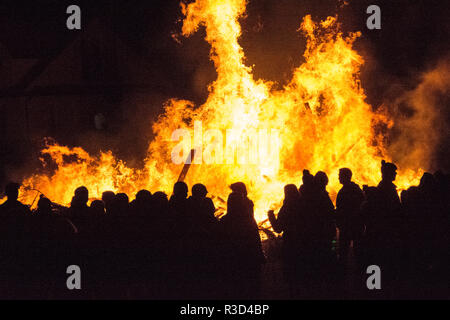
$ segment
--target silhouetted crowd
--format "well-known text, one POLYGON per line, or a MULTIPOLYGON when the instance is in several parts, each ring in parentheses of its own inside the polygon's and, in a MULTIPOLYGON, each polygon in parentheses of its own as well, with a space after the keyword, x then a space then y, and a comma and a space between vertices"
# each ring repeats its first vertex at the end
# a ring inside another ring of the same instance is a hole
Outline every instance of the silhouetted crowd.
MULTIPOLYGON (((172 298, 259 298, 263 281, 261 269, 266 260, 257 223, 254 217, 254 203, 249 199, 245 183, 232 183, 225 215, 219 219, 215 217, 216 208, 204 184, 194 184, 188 198, 188 186, 183 182, 176 182, 170 200, 164 192, 139 191, 131 202, 125 193, 103 192, 102 199, 89 202, 89 190, 83 186, 76 189, 69 208, 59 206, 41 194, 36 209, 32 211, 18 200, 20 184, 9 183, 4 190, 8 200, 0 206, 0 278, 3 288, 0 294, 5 297, 22 297, 30 287, 39 295, 49 298, 63 298, 68 295, 66 285, 66 268, 70 265, 78 265, 82 271, 83 297, 92 298, 134 298, 126 294, 131 286, 145 298, 163 299, 172 298)), ((281 249, 281 261, 284 280, 288 285, 291 298, 315 296, 317 292, 334 293, 333 297, 340 297, 345 291, 350 271, 361 278, 360 285, 365 287, 366 269, 368 265, 378 265, 382 271, 383 284, 388 287, 388 295, 402 292, 402 297, 414 297, 424 294, 413 291, 440 288, 447 294, 450 240, 450 177, 440 172, 424 174, 419 184, 401 192, 401 200, 394 183, 397 167, 392 163, 381 161, 382 181, 375 187, 359 186, 352 181, 352 171, 346 167, 339 170, 340 189, 334 206, 326 189, 328 178, 325 172, 319 171, 314 175, 304 169, 301 187, 289 184, 284 187, 284 202, 277 215, 272 211, 268 211, 268 218, 275 233, 281 234, 281 249)))

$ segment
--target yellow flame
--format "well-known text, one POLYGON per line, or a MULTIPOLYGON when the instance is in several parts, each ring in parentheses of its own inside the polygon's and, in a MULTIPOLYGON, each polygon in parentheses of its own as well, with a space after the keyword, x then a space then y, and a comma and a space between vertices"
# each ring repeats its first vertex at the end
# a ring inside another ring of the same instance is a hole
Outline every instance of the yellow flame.
MULTIPOLYGON (((380 179, 380 159, 391 160, 383 143, 383 137, 375 132, 374 126, 381 123, 389 127, 394 124, 385 114, 373 112, 371 106, 366 103, 364 91, 361 87, 359 77, 360 68, 365 60, 351 47, 360 33, 342 34, 336 17, 330 17, 319 23, 314 22, 309 15, 303 18, 299 29, 308 38, 303 63, 294 70, 291 81, 281 90, 275 90, 272 82, 254 78, 251 67, 244 65, 245 55, 238 41, 241 34, 241 27, 238 20, 245 12, 246 0, 198 0, 188 5, 180 4, 184 17, 182 33, 186 37, 197 31, 199 27, 206 27, 206 40, 211 46, 210 56, 217 70, 217 78, 209 87, 209 97, 203 105, 196 107, 191 101, 172 99, 165 104, 165 111, 153 125, 155 139, 150 143, 144 170, 130 169, 109 152, 93 158, 79 147, 72 149, 54 144, 41 151, 51 156, 58 166, 53 175, 34 175, 24 181, 24 187, 38 189, 54 201, 65 204, 69 203, 75 188, 81 185, 88 186, 92 197, 99 197, 104 190, 122 191, 132 195, 142 188, 170 192, 182 168, 182 164, 174 164, 171 159, 171 151, 180 142, 171 140, 172 134, 176 129, 184 128, 193 134, 194 121, 201 121, 203 130, 214 129, 224 133, 225 139, 238 139, 253 130, 276 130, 279 134, 279 166, 260 158, 259 164, 192 164, 186 179, 188 185, 199 182, 205 184, 212 195, 225 199, 229 191, 228 187, 232 182, 243 181, 248 186, 250 198, 254 200, 257 220, 264 220, 266 209, 280 207, 283 195, 283 186, 288 183, 300 184, 302 169, 310 169, 312 173, 322 170, 328 173, 330 182, 328 188, 333 199, 339 189, 338 168, 351 167, 356 183, 375 185, 380 179), (75 160, 69 161, 63 158, 75 154, 75 160), (230 135, 225 133, 231 129, 235 131, 230 135)), ((396 183, 401 189, 417 182, 423 171, 400 170, 396 183)), ((35 196, 30 192, 25 192, 25 197, 29 202, 35 196)), ((203 153, 208 142, 203 136, 203 153)), ((186 143, 186 148, 193 144, 186 143)))

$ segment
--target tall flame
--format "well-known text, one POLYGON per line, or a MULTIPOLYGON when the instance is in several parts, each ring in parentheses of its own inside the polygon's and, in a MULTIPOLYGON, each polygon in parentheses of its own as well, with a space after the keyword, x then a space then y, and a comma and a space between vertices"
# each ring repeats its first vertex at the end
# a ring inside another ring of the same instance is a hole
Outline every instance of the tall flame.
MULTIPOLYGON (((393 121, 381 112, 375 113, 365 101, 365 95, 359 80, 360 67, 365 61, 351 46, 361 33, 342 34, 336 17, 329 17, 319 23, 314 22, 309 15, 303 18, 300 27, 307 39, 304 63, 294 70, 291 81, 281 89, 275 89, 273 82, 254 78, 251 67, 245 65, 245 54, 238 41, 241 34, 241 27, 238 20, 245 12, 246 0, 198 0, 187 5, 182 2, 181 7, 184 18, 182 32, 184 36, 193 35, 201 26, 206 28, 206 40, 211 46, 210 56, 217 70, 217 78, 209 87, 209 96, 203 105, 195 106, 191 101, 172 99, 165 104, 165 111, 152 126, 156 138, 150 143, 144 169, 130 169, 110 153, 102 153, 98 158, 92 157, 80 148, 72 148, 51 144, 41 152, 52 156, 58 167, 52 175, 34 175, 24 181, 25 188, 38 189, 54 201, 65 204, 69 203, 75 187, 85 184, 89 189, 92 197, 99 197, 104 190, 122 191, 133 194, 142 188, 170 192, 183 166, 172 161, 172 152, 179 141, 172 139, 174 131, 181 128, 195 136, 194 128, 196 121, 201 121, 202 130, 214 129, 224 134, 226 141, 237 141, 251 132, 275 130, 278 134, 278 148, 259 151, 259 162, 255 164, 230 163, 212 164, 192 164, 186 180, 189 185, 199 182, 205 184, 219 206, 218 197, 225 199, 229 191, 228 187, 232 182, 241 181, 247 184, 250 198, 254 200, 257 220, 263 220, 267 209, 280 207, 283 195, 283 186, 288 183, 298 184, 301 180, 301 170, 307 168, 314 173, 319 170, 327 171, 330 181, 328 188, 333 199, 339 188, 337 173, 339 168, 348 167, 352 169, 355 181, 360 184, 376 184, 380 178, 380 159, 390 159, 383 144, 383 137, 374 130, 377 125, 393 126, 393 121), (275 149, 280 162, 264 161, 272 156, 275 149)), ((423 171, 403 170, 399 172, 396 182, 400 189, 416 183, 423 171)), ((196 160, 202 160, 210 150, 208 137, 202 136, 203 150, 197 153, 196 160)), ((197 146, 198 138, 194 138, 197 142, 183 141, 183 149, 197 146)), ((24 190, 28 201, 32 200, 33 194, 24 190)))

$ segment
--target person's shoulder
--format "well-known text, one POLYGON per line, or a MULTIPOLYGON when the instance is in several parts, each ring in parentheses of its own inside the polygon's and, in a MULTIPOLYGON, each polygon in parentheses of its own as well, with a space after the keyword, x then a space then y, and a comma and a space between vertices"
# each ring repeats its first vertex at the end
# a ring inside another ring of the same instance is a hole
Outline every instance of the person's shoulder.
POLYGON ((21 211, 22 212, 26 211, 30 211, 30 207, 17 200, 13 203, 12 202, 10 206, 13 210, 17 211, 21 211))
POLYGON ((362 192, 362 190, 360 186, 356 183, 355 182, 351 182, 351 188, 355 191, 362 192))

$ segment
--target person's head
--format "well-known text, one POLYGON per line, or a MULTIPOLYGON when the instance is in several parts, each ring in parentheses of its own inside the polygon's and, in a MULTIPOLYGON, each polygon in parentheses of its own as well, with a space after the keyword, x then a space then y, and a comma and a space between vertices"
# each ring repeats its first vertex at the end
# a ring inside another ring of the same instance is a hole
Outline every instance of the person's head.
POLYGON ((8 200, 12 200, 14 201, 18 199, 20 184, 12 182, 9 182, 5 187, 5 193, 8 199, 8 200))
POLYGON ((95 200, 90 204, 90 208, 96 213, 100 214, 104 214, 105 212, 105 206, 103 201, 101 200, 95 200))
POLYGON ((401 203, 404 205, 412 205, 414 204, 414 200, 417 199, 417 196, 419 188, 416 186, 412 186, 407 189, 408 190, 403 190, 400 195, 401 203))
POLYGON ((285 200, 294 200, 298 198, 298 191, 297 187, 293 184, 287 184, 286 186, 285 184, 284 190, 285 200))
POLYGON ((162 201, 164 202, 168 202, 168 198, 166 194, 167 193, 165 193, 161 191, 156 191, 152 196, 152 200, 158 202, 162 201))
POLYGON ((187 184, 181 181, 179 181, 175 183, 173 189, 173 194, 175 197, 184 199, 187 198, 188 191, 188 187, 187 184))
POLYGON ((88 202, 89 198, 89 193, 87 188, 83 186, 81 186, 77 188, 74 193, 74 197, 77 202, 81 204, 85 204, 88 202))
POLYGON ((192 195, 193 197, 201 199, 201 198, 205 198, 208 192, 206 186, 200 183, 193 185, 191 192, 192 190, 192 195))
POLYGON ((128 214, 129 204, 129 199, 126 193, 117 193, 114 198, 114 200, 109 210, 112 215, 115 216, 124 215, 128 214))
POLYGON ((150 191, 143 189, 136 193, 136 201, 141 202, 150 202, 152 198, 152 195, 150 191))
POLYGON ((107 206, 112 203, 113 199, 114 201, 115 193, 112 191, 104 191, 102 194, 102 201, 104 202, 105 206, 107 206))
POLYGON ((166 208, 168 204, 168 199, 167 195, 164 192, 160 191, 156 191, 152 196, 152 202, 155 208, 160 210, 166 208))
POLYGON ((421 178, 419 186, 420 189, 424 190, 428 190, 432 191, 436 186, 436 180, 434 176, 430 173, 429 172, 425 172, 421 178))
POLYGON ((318 171, 314 177, 314 181, 315 187, 316 185, 319 190, 325 190, 326 187, 328 183, 328 178, 325 172, 321 171, 318 171))
POLYGON ((342 185, 343 185, 347 184, 351 182, 352 175, 352 171, 348 168, 343 168, 339 169, 339 180, 342 185))
POLYGON ((37 211, 40 213, 45 213, 50 214, 52 210, 52 208, 51 201, 47 198, 44 196, 42 194, 37 204, 37 211))
POLYGON ((244 205, 245 207, 243 194, 239 192, 233 191, 233 192, 229 194, 227 201, 227 215, 234 217, 241 217, 244 213, 244 205))
POLYGON ((308 171, 310 170, 304 169, 303 172, 302 181, 304 185, 312 185, 313 183, 314 176, 308 171))
POLYGON ((247 196, 247 192, 245 184, 242 182, 237 182, 230 185, 230 190, 231 188, 232 192, 243 195, 243 196, 247 196))
POLYGON ((386 162, 385 160, 382 160, 381 165, 382 180, 389 181, 391 182, 395 180, 397 172, 397 166, 393 163, 386 162))
POLYGON ((129 198, 127 194, 125 193, 117 193, 115 197, 116 202, 124 205, 128 205, 129 203, 129 198))

